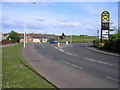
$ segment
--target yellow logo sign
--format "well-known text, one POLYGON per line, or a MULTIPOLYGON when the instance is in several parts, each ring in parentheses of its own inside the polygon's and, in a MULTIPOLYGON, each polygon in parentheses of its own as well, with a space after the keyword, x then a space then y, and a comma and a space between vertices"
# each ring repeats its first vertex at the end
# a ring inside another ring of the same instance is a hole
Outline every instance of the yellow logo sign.
POLYGON ((103 18, 103 21, 108 21, 109 20, 108 16, 103 16, 102 20, 103 18))
POLYGON ((109 13, 105 11, 101 14, 104 15, 109 15, 109 13))

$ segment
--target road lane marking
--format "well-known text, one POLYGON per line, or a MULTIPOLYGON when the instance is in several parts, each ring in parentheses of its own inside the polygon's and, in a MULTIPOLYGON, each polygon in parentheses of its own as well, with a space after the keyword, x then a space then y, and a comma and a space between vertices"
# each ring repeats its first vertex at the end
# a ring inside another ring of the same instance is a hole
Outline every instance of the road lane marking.
POLYGON ((84 58, 90 61, 96 62, 97 61, 92 59, 86 58, 84 58))
POLYGON ((117 79, 113 78, 109 76, 106 76, 106 78, 116 81, 120 81, 117 79))
POLYGON ((100 61, 91 59, 89 58, 84 58, 84 59, 94 62, 104 64, 112 66, 115 64, 112 64, 100 61))
POLYGON ((82 67, 80 67, 76 65, 70 63, 62 60, 59 61, 63 63, 64 63, 77 68, 82 69, 84 68, 82 67))
POLYGON ((70 52, 65 52, 65 53, 73 56, 77 56, 77 55, 69 53, 70 52))
POLYGON ((53 45, 52 44, 53 47, 69 55, 76 56, 77 56, 77 55, 67 52, 66 52, 61 48, 56 47, 53 45))
POLYGON ((62 49, 58 49, 63 52, 65 51, 62 49))

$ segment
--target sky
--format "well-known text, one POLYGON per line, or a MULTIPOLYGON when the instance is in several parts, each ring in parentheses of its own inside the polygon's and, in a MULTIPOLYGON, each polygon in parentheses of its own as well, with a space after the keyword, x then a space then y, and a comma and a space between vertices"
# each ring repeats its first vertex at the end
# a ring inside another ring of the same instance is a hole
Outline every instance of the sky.
POLYGON ((0 17, 0 21, 2 29, 2 33, 7 33, 11 31, 11 30, 22 33, 24 32, 31 33, 40 33, 45 34, 43 33, 54 34, 59 35, 64 32, 67 35, 88 35, 93 36, 97 35, 97 30, 100 30, 101 17, 101 13, 104 11, 108 11, 110 14, 110 22, 114 23, 111 25, 119 27, 118 26, 118 2, 36 2, 36 4, 34 4, 31 2, 1 2, 0 5, 0 13, 1 11, 0 17))

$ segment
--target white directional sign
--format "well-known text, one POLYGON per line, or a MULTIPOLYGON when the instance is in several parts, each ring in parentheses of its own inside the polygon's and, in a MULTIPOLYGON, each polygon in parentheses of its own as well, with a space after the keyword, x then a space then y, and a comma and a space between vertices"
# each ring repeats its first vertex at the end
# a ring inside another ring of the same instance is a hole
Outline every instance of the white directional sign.
POLYGON ((105 40, 109 39, 108 38, 108 35, 102 35, 102 39, 105 40))
POLYGON ((102 34, 107 34, 108 36, 109 31, 108 30, 104 30, 103 29, 102 34))

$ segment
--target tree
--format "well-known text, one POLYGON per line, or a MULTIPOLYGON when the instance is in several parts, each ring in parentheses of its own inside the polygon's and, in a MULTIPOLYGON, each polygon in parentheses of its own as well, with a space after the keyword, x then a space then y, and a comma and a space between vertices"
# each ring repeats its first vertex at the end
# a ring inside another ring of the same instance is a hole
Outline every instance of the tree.
POLYGON ((61 40, 65 38, 66 36, 63 32, 62 35, 60 37, 61 40))
POLYGON ((13 42, 11 43, 15 43, 18 42, 19 44, 20 36, 18 35, 19 34, 13 31, 12 30, 9 34, 9 37, 8 35, 7 40, 11 40, 13 42))

